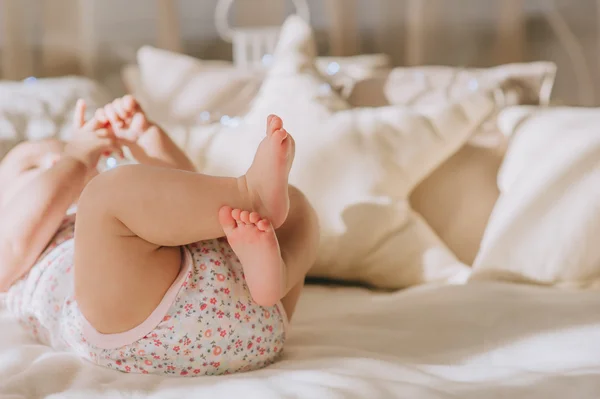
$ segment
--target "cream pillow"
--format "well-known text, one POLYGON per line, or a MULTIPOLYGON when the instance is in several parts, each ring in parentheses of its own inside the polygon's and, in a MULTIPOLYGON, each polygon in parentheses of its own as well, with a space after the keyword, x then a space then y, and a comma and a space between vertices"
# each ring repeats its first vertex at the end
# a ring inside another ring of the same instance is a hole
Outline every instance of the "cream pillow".
POLYGON ((237 175, 244 172, 251 163, 256 146, 264 136, 265 118, 271 112, 283 117, 285 127, 295 136, 297 153, 289 181, 304 191, 315 207, 320 218, 322 238, 317 265, 310 271, 311 276, 366 283, 377 287, 394 289, 431 281, 446 282, 464 282, 471 270, 459 262, 418 214, 412 211, 407 198, 412 189, 428 174, 460 147, 467 139, 499 106, 495 103, 507 97, 497 92, 475 92, 453 103, 417 111, 401 106, 352 109, 326 82, 315 66, 315 47, 310 27, 300 18, 292 17, 284 24, 273 63, 249 112, 236 124, 197 126, 187 137, 186 147, 204 173, 220 175, 237 175))
POLYGON ((68 138, 71 133, 71 124, 73 112, 77 99, 82 98, 86 101, 90 115, 98 107, 103 105, 111 99, 107 92, 101 87, 89 79, 74 77, 39 79, 30 78, 24 81, 6 81, 0 82, 0 159, 4 156, 10 149, 20 142, 26 140, 33 140, 54 137, 68 138))
MULTIPOLYGON (((476 255, 487 221, 499 194, 496 182, 496 176, 506 150, 506 141, 492 119, 481 128, 477 130, 466 145, 438 168, 414 190, 410 198, 414 209, 419 212, 461 261, 471 265, 476 255)), ((507 99, 507 103, 518 104, 541 104, 548 103, 556 72, 556 65, 548 62, 513 64, 483 69, 436 66, 397 68, 357 82, 348 100, 354 105, 379 106, 390 104, 405 105, 418 109, 425 106, 446 104, 474 90, 493 89, 511 84, 515 85, 517 96, 507 99)))
POLYGON ((600 283, 600 275, 600 190, 600 109, 516 107, 503 112, 500 117, 500 126, 505 134, 511 137, 510 145, 498 178, 502 193, 495 207, 486 230, 479 253, 474 264, 474 280, 498 279, 582 287, 600 283))
MULTIPOLYGON (((137 98, 154 120, 165 125, 176 124, 189 126, 199 123, 214 123, 224 118, 238 116, 244 114, 261 86, 265 71, 261 70, 241 70, 226 61, 208 61, 151 47, 146 45, 140 49, 137 56, 138 66, 127 66, 123 71, 122 76, 126 86, 137 98)), ((319 57, 316 63, 317 67, 328 79, 328 83, 342 93, 349 93, 355 82, 373 75, 377 71, 389 66, 389 57, 381 54, 347 57, 319 57)))

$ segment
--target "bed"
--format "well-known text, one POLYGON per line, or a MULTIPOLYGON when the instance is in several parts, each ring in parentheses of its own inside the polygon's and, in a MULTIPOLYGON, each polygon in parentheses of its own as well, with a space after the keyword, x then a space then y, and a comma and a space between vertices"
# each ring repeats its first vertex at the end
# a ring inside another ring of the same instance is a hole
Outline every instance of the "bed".
MULTIPOLYGON (((265 113, 277 112, 297 139, 296 167, 290 179, 308 194, 320 215, 322 227, 321 251, 295 315, 282 360, 264 370, 224 377, 172 378, 127 374, 99 368, 71 355, 37 344, 0 306, 0 393, 3 398, 238 397, 367 398, 596 398, 600 387, 600 247, 596 244, 600 229, 600 136, 594 128, 600 123, 599 109, 551 106, 556 66, 548 62, 513 64, 481 69, 422 66, 392 68, 386 55, 317 57, 312 29, 303 17, 290 16, 282 27, 266 31, 266 53, 238 52, 234 63, 202 60, 179 54, 170 2, 157 2, 163 8, 162 49, 146 46, 138 51, 136 61, 122 69, 123 84, 190 155, 200 170, 213 174, 235 174, 246 167, 262 131, 265 113)), ((85 98, 92 110, 112 99, 105 87, 87 78, 71 77, 0 83, 0 155, 22 140, 58 136, 68 140, 70 117, 76 98, 85 98)), ((347 36, 333 34, 332 48, 348 46, 347 36)), ((92 65, 93 53, 82 54, 82 65, 92 65)), ((411 37, 418 42, 419 24, 411 37)), ((418 50, 410 52, 418 65, 418 50)))
POLYGON ((559 292, 542 288, 495 283, 449 287, 430 286, 411 289, 392 294, 379 294, 356 288, 309 287, 301 300, 284 358, 274 366, 259 372, 228 377, 186 379, 125 375, 97 368, 69 354, 54 352, 21 334, 18 326, 5 313, 1 315, 2 335, 0 363, 0 391, 6 398, 142 398, 193 398, 197 397, 228 398, 236 397, 263 398, 297 397, 310 398, 496 398, 517 397, 540 398, 594 398, 600 386, 599 297, 595 292, 559 292))

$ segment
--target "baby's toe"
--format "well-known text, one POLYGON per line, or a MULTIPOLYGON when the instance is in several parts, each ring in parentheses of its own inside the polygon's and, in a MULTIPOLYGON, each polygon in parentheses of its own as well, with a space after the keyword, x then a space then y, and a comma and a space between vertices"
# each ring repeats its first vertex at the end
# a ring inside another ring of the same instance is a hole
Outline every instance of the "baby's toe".
POLYGON ((288 134, 286 130, 284 129, 278 129, 280 130, 276 130, 271 136, 274 143, 282 143, 288 136, 288 134))
POLYGON ((253 212, 249 214, 249 219, 252 224, 256 224, 261 218, 260 214, 257 213, 257 212, 253 212))
POLYGON ((250 224, 250 213, 247 211, 242 211, 240 214, 240 220, 246 224, 250 224))
POLYGON ((277 116, 272 114, 268 116, 267 121, 267 136, 269 136, 279 129, 282 129, 283 125, 283 121, 277 116))
POLYGON ((256 223, 257 228, 262 231, 266 231, 270 229, 271 227, 271 226, 270 222, 266 219, 262 219, 256 223))
POLYGON ((233 209, 232 212, 232 217, 237 221, 241 221, 240 218, 241 210, 239 209, 233 209))
POLYGON ((218 216, 219 216, 219 220, 224 230, 227 234, 233 230, 236 226, 236 222, 234 218, 232 216, 232 208, 227 206, 225 206, 220 209, 218 216))

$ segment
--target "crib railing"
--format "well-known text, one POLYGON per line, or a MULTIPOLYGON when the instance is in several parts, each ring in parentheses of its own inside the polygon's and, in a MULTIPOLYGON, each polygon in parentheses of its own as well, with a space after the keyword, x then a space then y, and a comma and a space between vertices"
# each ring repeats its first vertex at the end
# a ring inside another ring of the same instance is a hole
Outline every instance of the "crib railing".
MULTIPOLYGON (((94 15, 103 0, 0 0, 1 27, 0 34, 1 56, 1 78, 15 80, 22 79, 36 73, 43 76, 76 73, 92 77, 96 76, 99 57, 99 35, 95 28, 94 15)), ((369 6, 381 15, 381 23, 375 25, 375 50, 386 50, 386 42, 403 49, 402 62, 410 66, 426 63, 426 50, 433 39, 431 27, 443 21, 443 10, 452 0, 368 0, 369 6), (404 20, 404 29, 390 37, 394 22, 404 20)), ((523 61, 526 47, 524 0, 490 1, 495 10, 496 19, 493 50, 490 54, 494 63, 523 61)), ((329 55, 351 55, 360 52, 360 0, 320 0, 309 4, 318 4, 325 15, 329 55)), ((581 105, 595 104, 593 78, 582 47, 566 23, 553 0, 544 0, 548 24, 553 29, 568 55, 577 80, 578 95, 581 105)), ((146 0, 147 7, 156 7, 156 39, 154 45, 173 51, 183 51, 178 0, 146 0)), ((235 10, 235 26, 253 25, 258 20, 272 19, 268 23, 280 23, 284 16, 286 0, 227 0, 235 10)), ((590 0, 596 2, 600 21, 600 0, 590 0)), ((600 39, 598 55, 600 61, 600 39)))

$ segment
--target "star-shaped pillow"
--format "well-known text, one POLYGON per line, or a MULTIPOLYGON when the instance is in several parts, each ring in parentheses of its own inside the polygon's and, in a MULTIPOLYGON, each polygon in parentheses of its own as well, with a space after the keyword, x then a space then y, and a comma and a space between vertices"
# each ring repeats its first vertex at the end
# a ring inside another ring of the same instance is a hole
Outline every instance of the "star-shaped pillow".
POLYGON ((274 113, 282 117, 286 128, 296 139, 296 157, 289 180, 306 194, 319 215, 321 227, 321 244, 317 263, 310 272, 310 276, 358 282, 381 288, 396 289, 431 281, 464 282, 471 270, 459 262, 418 214, 411 210, 407 197, 417 184, 464 143, 475 129, 497 110, 498 93, 476 92, 455 103, 417 112, 402 106, 352 109, 326 82, 314 66, 316 51, 311 29, 301 18, 291 16, 283 26, 273 64, 246 117, 234 124, 203 126, 188 136, 186 147, 200 149, 195 155, 202 172, 219 175, 238 175, 243 173, 251 163, 256 147, 265 134, 265 121, 268 114, 274 113))

